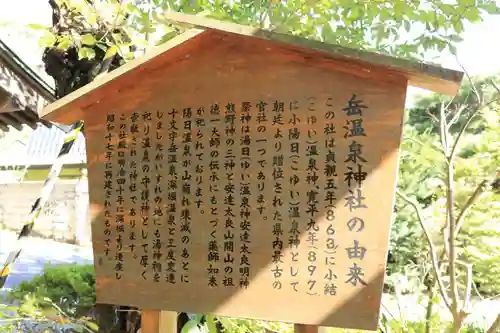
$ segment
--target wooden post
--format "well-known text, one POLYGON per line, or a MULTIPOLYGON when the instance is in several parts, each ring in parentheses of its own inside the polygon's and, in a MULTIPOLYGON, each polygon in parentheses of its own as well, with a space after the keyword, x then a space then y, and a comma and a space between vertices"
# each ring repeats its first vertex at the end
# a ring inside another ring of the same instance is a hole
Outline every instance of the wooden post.
POLYGON ((325 333, 326 331, 324 327, 323 327, 312 325, 295 324, 294 327, 294 333, 325 333))
POLYGON ((142 310, 141 315, 141 333, 178 333, 177 322, 177 313, 172 311, 145 310, 142 310))

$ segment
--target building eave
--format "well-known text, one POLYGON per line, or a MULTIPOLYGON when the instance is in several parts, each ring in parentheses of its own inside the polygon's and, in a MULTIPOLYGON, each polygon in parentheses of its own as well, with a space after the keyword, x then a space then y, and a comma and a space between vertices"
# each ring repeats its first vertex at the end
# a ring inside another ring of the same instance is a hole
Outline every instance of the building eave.
POLYGON ((25 63, 21 60, 19 56, 8 47, 4 42, 0 40, 0 62, 3 78, 0 82, 0 95, 3 94, 5 98, 3 98, 0 104, 0 130, 7 132, 12 128, 19 130, 23 129, 23 125, 28 125, 35 130, 39 124, 50 127, 51 123, 39 118, 39 113, 45 104, 54 102, 56 99, 54 90, 25 63), (14 84, 10 83, 9 80, 13 80, 14 84))

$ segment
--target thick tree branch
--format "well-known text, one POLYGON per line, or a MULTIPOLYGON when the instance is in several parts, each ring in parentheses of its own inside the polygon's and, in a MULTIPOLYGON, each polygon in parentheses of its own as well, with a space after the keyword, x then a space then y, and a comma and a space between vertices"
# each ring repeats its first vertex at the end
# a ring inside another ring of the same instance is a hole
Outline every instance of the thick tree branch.
MULTIPOLYGON (((445 238, 444 242, 445 246, 445 250, 448 254, 449 262, 449 271, 452 314, 455 319, 459 317, 458 292, 456 265, 455 223, 454 208, 454 165, 453 160, 449 158, 450 139, 444 105, 441 105, 440 112, 440 138, 444 155, 448 162, 446 166, 447 171, 446 182, 447 193, 446 198, 447 205, 446 224, 443 230, 445 238)), ((439 268, 438 264, 436 267, 439 268)))
POLYGON ((500 313, 496 318, 492 325, 490 327, 486 332, 487 333, 498 333, 500 330, 500 313))
POLYGON ((450 311, 453 311, 447 295, 440 272, 436 249, 431 237, 430 233, 426 226, 419 207, 418 204, 409 198, 404 194, 398 190, 396 193, 407 203, 412 206, 416 213, 419 222, 426 238, 429 248, 431 256, 431 260, 436 281, 438 285, 438 289, 445 304, 450 311))
POLYGON ((447 207, 449 223, 448 236, 449 269, 450 281, 450 285, 452 301, 452 312, 454 316, 458 316, 459 311, 458 304, 458 286, 456 278, 457 277, 456 266, 456 246, 455 242, 456 238, 455 236, 456 232, 456 223, 454 215, 454 172, 453 163, 449 163, 447 166, 447 207))

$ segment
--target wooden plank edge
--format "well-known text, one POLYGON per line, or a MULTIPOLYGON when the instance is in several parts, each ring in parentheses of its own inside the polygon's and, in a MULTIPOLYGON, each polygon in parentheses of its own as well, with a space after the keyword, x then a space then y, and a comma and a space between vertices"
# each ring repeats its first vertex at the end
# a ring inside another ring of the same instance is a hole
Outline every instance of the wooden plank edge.
POLYGON ((200 16, 175 12, 165 12, 164 18, 171 21, 186 24, 200 28, 217 30, 240 35, 261 38, 319 52, 325 52, 331 56, 358 61, 403 73, 408 79, 410 85, 449 95, 455 95, 459 89, 464 76, 463 72, 458 71, 438 66, 380 54, 337 45, 324 43, 319 41, 266 30, 249 26, 242 25, 230 22, 220 21, 200 16))
POLYGON ((294 333, 325 333, 326 331, 327 330, 323 327, 313 325, 295 324, 294 327, 294 333))
POLYGON ((177 313, 172 311, 148 310, 141 310, 141 333, 178 333, 177 320, 177 313))
POLYGON ((120 76, 136 69, 145 63, 159 55, 183 43, 204 32, 206 29, 193 28, 181 34, 158 46, 152 48, 142 56, 134 59, 122 66, 102 76, 95 79, 95 80, 47 106, 40 111, 40 118, 51 121, 54 121, 57 117, 58 110, 62 109, 65 106, 85 96, 92 91, 99 88, 116 79, 120 76))

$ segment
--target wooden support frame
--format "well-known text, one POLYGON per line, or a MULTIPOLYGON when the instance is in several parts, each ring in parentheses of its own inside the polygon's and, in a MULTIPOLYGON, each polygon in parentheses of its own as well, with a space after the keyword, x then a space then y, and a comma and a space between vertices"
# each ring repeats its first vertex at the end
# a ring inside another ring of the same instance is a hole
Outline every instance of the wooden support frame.
POLYGON ((143 310, 141 313, 141 333, 178 333, 177 316, 178 316, 177 312, 170 311, 148 310, 143 310))

